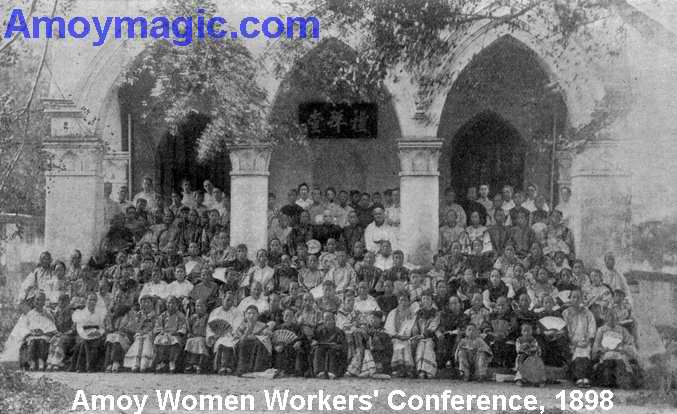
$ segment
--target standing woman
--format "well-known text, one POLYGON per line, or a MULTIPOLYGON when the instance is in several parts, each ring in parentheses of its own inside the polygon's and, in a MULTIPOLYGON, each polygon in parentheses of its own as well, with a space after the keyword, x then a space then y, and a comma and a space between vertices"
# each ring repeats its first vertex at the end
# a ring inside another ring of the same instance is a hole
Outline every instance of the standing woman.
POLYGON ((403 293, 399 295, 398 303, 398 307, 393 310, 389 313, 384 327, 387 334, 391 335, 393 346, 393 354, 391 364, 393 372, 393 376, 400 377, 406 377, 412 374, 414 369, 414 363, 410 341, 413 336, 413 329, 416 322, 416 316, 410 307, 409 294, 403 293))
POLYGON ((72 319, 76 326, 76 330, 78 335, 76 339, 75 352, 71 365, 72 369, 76 369, 80 372, 85 371, 92 372, 96 370, 100 360, 99 356, 103 348, 105 328, 106 308, 102 306, 97 306, 98 298, 96 294, 90 294, 87 298, 86 307, 73 313, 72 319))
POLYGON ((234 336, 237 342, 235 346, 235 351, 237 358, 237 363, 236 374, 239 375, 252 372, 262 372, 271 367, 272 354, 271 331, 268 325, 258 320, 259 315, 258 308, 251 304, 245 311, 245 320, 236 331, 234 336))

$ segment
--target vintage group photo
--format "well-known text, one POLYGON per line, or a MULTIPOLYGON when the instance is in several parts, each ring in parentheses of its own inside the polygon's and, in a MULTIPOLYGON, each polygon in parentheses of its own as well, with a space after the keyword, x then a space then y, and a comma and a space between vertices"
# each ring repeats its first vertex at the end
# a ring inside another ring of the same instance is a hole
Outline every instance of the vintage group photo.
MULTIPOLYGON (((669 413, 677 409, 677 105, 677 5, 668 0, 273 0, 226 2, 215 0, 8 0, 0 6, 0 350, 0 413, 69 412, 76 392, 117 395, 179 389, 195 394, 225 392, 262 396, 263 390, 283 387, 297 392, 370 393, 374 391, 535 394, 548 413, 565 412, 556 396, 561 390, 613 391, 613 413, 669 413), (91 16, 115 16, 119 37, 110 36, 100 45, 76 32, 91 16), (224 38, 206 37, 178 46, 171 36, 200 32, 198 18, 223 16, 224 38), (151 39, 158 16, 186 25, 151 39), (11 17, 20 8, 25 21, 11 17)), ((381 400, 372 412, 390 412, 381 400)))

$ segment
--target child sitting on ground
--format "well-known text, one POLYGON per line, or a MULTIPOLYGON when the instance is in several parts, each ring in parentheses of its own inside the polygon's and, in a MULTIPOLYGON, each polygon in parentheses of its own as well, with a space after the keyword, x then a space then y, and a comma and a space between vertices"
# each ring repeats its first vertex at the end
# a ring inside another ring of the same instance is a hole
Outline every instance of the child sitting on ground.
POLYGON ((489 347, 479 335, 476 325, 470 323, 466 328, 465 337, 461 339, 458 345, 455 357, 459 365, 459 369, 464 381, 469 381, 472 379, 482 381, 486 379, 488 365, 492 357, 492 353, 489 347))

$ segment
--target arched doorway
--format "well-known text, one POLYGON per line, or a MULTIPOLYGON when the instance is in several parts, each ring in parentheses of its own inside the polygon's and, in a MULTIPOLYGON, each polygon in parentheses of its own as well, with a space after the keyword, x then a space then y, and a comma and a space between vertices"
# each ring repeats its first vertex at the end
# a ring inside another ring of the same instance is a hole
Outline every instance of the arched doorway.
POLYGON ((442 188, 450 187, 455 188, 459 195, 465 195, 468 187, 486 183, 490 185, 491 195, 498 193, 503 185, 511 185, 518 189, 523 189, 532 182, 547 199, 553 194, 557 194, 556 184, 557 179, 553 161, 555 138, 565 134, 567 127, 567 110, 562 96, 553 86, 550 75, 538 55, 514 37, 506 35, 493 42, 476 55, 460 73, 449 92, 441 114, 438 135, 444 142, 440 159, 440 184, 442 188))
POLYGON ((196 112, 191 112, 179 125, 173 133, 169 131, 160 113, 143 119, 139 114, 143 113, 149 97, 156 92, 156 80, 154 75, 148 71, 142 71, 134 83, 123 83, 118 90, 122 128, 122 150, 131 150, 133 193, 139 191, 143 178, 148 176, 154 179, 156 189, 168 200, 172 191, 180 190, 180 183, 185 178, 190 179, 192 188, 201 190, 204 180, 208 179, 217 187, 223 190, 226 195, 230 195, 230 174, 231 162, 226 148, 221 148, 219 152, 205 162, 198 161, 197 152, 197 141, 209 122, 209 116, 196 112))
POLYGON ((459 195, 472 186, 476 187, 482 184, 489 184, 490 188, 497 189, 506 184, 516 186, 522 183, 524 179, 525 152, 524 143, 516 129, 497 114, 492 112, 485 112, 477 115, 462 126, 454 137, 451 150, 450 165, 451 177, 449 182, 459 195))
POLYGON ((230 173, 231 163, 226 150, 222 150, 220 154, 210 157, 210 161, 202 163, 197 161, 197 140, 209 122, 209 117, 198 113, 191 113, 188 117, 179 127, 175 134, 166 133, 156 150, 156 173, 157 185, 161 190, 163 194, 171 194, 171 192, 180 188, 181 181, 185 178, 190 180, 192 188, 202 189, 204 180, 208 179, 217 187, 223 190, 226 195, 230 194, 230 173))

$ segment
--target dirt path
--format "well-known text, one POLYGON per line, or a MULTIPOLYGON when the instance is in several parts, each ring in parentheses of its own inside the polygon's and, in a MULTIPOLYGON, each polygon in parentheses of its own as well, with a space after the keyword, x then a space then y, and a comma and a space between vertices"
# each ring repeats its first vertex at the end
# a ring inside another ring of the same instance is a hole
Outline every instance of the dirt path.
MULTIPOLYGON (((330 394, 365 394, 372 395, 377 390, 378 396, 372 399, 373 405, 369 413, 384 413, 393 412, 388 405, 388 394, 395 390, 401 390, 408 396, 413 395, 440 394, 447 389, 453 394, 502 394, 508 396, 515 394, 523 397, 530 393, 536 397, 539 405, 543 405, 547 412, 558 412, 559 403, 554 396, 563 389, 559 386, 551 386, 543 388, 520 388, 512 384, 490 382, 486 383, 466 383, 457 381, 429 380, 390 380, 384 381, 356 379, 343 379, 334 381, 301 379, 251 379, 215 376, 135 374, 97 374, 45 373, 47 374, 31 374, 35 376, 44 375, 64 383, 76 391, 81 389, 89 395, 96 394, 119 396, 123 394, 132 395, 148 395, 148 401, 143 413, 162 413, 157 404, 156 390, 163 392, 181 390, 183 394, 219 394, 224 398, 228 395, 250 394, 254 396, 254 413, 273 412, 266 410, 265 389, 271 394, 276 388, 283 392, 287 388, 291 394, 316 394, 320 390, 330 394)), ((603 412, 615 414, 636 413, 676 413, 675 409, 667 407, 638 407, 625 404, 625 400, 632 393, 620 391, 614 397, 614 408, 610 411, 595 410, 582 412, 603 412)), ((405 408, 401 413, 423 412, 405 408)), ((359 402, 355 402, 355 412, 367 412, 358 410, 359 402)), ((396 399, 395 403, 406 401, 406 397, 396 399)), ((294 411, 288 408, 286 412, 306 412, 307 410, 294 411)), ((180 409, 172 412, 192 412, 180 409)), ((476 410, 472 412, 493 412, 476 410)), ((316 406, 314 412, 320 411, 316 406)))

